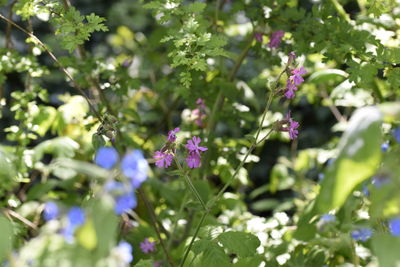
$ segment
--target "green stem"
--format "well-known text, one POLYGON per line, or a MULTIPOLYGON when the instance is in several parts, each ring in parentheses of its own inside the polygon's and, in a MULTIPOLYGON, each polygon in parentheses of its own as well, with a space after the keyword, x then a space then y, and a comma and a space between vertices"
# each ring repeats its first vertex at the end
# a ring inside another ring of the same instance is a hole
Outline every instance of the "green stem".
POLYGON ((193 244, 205 219, 208 214, 209 214, 209 210, 206 210, 203 214, 198 225, 197 226, 194 234, 189 244, 189 245, 186 250, 183 258, 180 264, 180 267, 183 267, 186 260, 193 244))
POLYGON ((189 188, 198 200, 202 206, 204 210, 207 210, 206 206, 204 202, 196 189, 193 184, 186 172, 183 169, 179 161, 175 158, 174 158, 177 165, 178 169, 182 172, 186 182, 187 183, 189 188))
POLYGON ((346 12, 341 4, 336 0, 329 0, 335 8, 339 15, 348 22, 352 21, 351 20, 349 16, 346 12))

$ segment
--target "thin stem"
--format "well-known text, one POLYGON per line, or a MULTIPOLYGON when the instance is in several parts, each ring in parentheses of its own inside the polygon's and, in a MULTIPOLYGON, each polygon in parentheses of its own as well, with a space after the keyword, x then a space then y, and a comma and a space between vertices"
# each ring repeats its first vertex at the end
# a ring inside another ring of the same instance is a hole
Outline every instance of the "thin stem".
POLYGON ((348 22, 352 21, 351 20, 349 16, 346 12, 341 4, 336 0, 329 0, 335 8, 339 15, 348 22))
POLYGON ((9 215, 17 219, 34 230, 37 231, 37 226, 27 219, 22 216, 16 212, 10 209, 6 209, 3 211, 9 215))
POLYGON ((160 242, 161 246, 168 261, 170 265, 174 267, 175 265, 170 255, 169 254, 164 242, 161 236, 160 230, 158 229, 156 215, 155 217, 154 210, 154 209, 141 188, 139 188, 138 191, 146 206, 149 212, 152 223, 157 235, 160 242))
POLYGON ((179 210, 175 218, 172 228, 172 232, 168 241, 167 246, 168 251, 172 245, 173 240, 174 238, 174 234, 175 234, 177 229, 177 225, 178 221, 182 214, 185 206, 186 204, 186 202, 188 195, 186 190, 182 200, 179 210))
POLYGON ((190 178, 187 174, 183 169, 179 161, 175 157, 174 159, 175 161, 179 170, 182 172, 186 182, 187 183, 189 188, 195 196, 202 206, 204 210, 207 210, 206 205, 199 194, 197 190, 194 186, 190 178))
POLYGON ((58 65, 61 71, 65 73, 66 76, 70 79, 72 83, 74 88, 85 98, 95 116, 101 121, 103 121, 100 115, 95 108, 87 95, 83 90, 76 82, 72 76, 68 71, 67 69, 62 66, 62 65, 56 57, 39 38, 32 34, 28 31, 20 26, 9 19, 0 14, 0 18, 26 34, 27 35, 36 41, 49 55, 58 65))
POLYGON ((189 245, 186 250, 183 258, 180 264, 180 267, 183 267, 186 260, 193 244, 204 221, 206 217, 209 213, 209 210, 206 210, 203 214, 198 225, 197 226, 194 234, 189 244, 189 245))

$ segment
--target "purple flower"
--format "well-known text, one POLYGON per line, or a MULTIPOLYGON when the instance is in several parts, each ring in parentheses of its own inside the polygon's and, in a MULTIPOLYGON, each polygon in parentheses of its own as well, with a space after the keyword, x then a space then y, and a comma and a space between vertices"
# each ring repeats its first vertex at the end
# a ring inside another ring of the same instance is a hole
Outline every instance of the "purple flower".
POLYGON ((133 209, 137 206, 137 201, 135 196, 133 192, 131 192, 117 198, 116 201, 115 208, 114 210, 117 215, 121 215, 121 214, 133 209))
POLYGON ((390 177, 384 174, 379 174, 374 176, 373 175, 371 183, 377 188, 379 188, 385 185, 390 183, 390 177))
POLYGON ((256 40, 257 41, 261 43, 262 43, 263 39, 263 34, 259 32, 255 32, 257 33, 254 33, 254 37, 256 40))
POLYGON ((198 154, 194 153, 189 153, 188 157, 186 159, 187 164, 189 167, 190 168, 198 168, 200 165, 200 156, 198 154))
POLYGON ((394 130, 393 135, 398 143, 400 143, 400 127, 398 127, 394 130))
POLYGON ((292 74, 289 78, 293 83, 293 84, 297 86, 301 84, 301 83, 305 81, 301 75, 305 75, 307 73, 303 67, 302 67, 298 69, 293 69, 292 72, 293 76, 292 74))
POLYGON ((155 165, 159 168, 168 168, 171 164, 173 159, 173 155, 164 153, 160 151, 156 151, 154 156, 152 157, 155 159, 156 159, 155 165))
POLYGON ((155 242, 151 242, 147 239, 149 238, 145 238, 145 240, 144 241, 140 243, 140 249, 141 249, 143 253, 147 254, 155 251, 155 242))
POLYGON ((400 236, 400 217, 396 217, 396 218, 389 220, 389 229, 392 235, 395 236, 400 236))
POLYGON ((201 141, 202 140, 198 137, 195 136, 191 139, 193 140, 188 140, 188 144, 187 142, 186 147, 189 151, 189 153, 195 153, 199 155, 200 155, 200 152, 203 152, 208 150, 208 148, 199 146, 199 144, 201 141))
POLYGON ((95 163, 99 166, 106 169, 111 169, 117 162, 119 158, 119 156, 116 150, 112 147, 102 147, 98 149, 98 150, 95 157, 95 163))
POLYGON ((288 79, 287 82, 286 87, 287 91, 285 93, 286 98, 289 99, 290 99, 294 98, 295 94, 294 91, 297 91, 298 89, 291 79, 288 79))
POLYGON ((131 179, 132 186, 136 189, 137 188, 147 179, 148 165, 148 164, 141 151, 139 150, 133 150, 125 155, 121 163, 121 168, 124 175, 131 179))
POLYGON ((386 152, 389 148, 389 143, 386 142, 381 145, 381 150, 382 152, 386 152))
POLYGON ((49 201, 51 202, 47 202, 45 205, 43 213, 43 216, 46 221, 52 220, 58 217, 59 213, 59 209, 56 203, 49 201))
POLYGON ((353 230, 351 233, 352 238, 357 241, 362 241, 364 242, 371 238, 371 237, 373 233, 371 229, 369 228, 361 228, 357 230, 353 230))
POLYGON ((288 125, 287 131, 289 132, 289 136, 291 140, 293 140, 297 138, 298 132, 297 128, 299 127, 299 123, 295 121, 291 118, 291 114, 289 111, 286 117, 288 125))
POLYGON ((118 253, 120 257, 125 264, 128 264, 132 262, 133 261, 132 248, 131 244, 125 241, 122 241, 118 244, 117 249, 118 253))
POLYGON ((270 38, 270 42, 268 44, 269 48, 277 48, 280 44, 284 35, 284 31, 280 30, 277 31, 272 33, 270 38))
POLYGON ((180 128, 175 128, 175 129, 168 132, 168 136, 167 140, 172 143, 173 142, 176 140, 176 133, 180 131, 180 128))
POLYGON ((155 261, 153 264, 154 267, 158 267, 164 262, 160 261, 155 261))

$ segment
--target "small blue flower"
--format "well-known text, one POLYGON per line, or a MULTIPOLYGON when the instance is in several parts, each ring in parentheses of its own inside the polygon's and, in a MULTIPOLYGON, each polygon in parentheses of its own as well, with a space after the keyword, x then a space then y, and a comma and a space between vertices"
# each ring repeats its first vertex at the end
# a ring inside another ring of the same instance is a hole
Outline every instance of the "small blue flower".
POLYGON ((386 142, 381 145, 381 150, 382 152, 386 152, 389 148, 389 143, 386 142))
POLYGON ((104 188, 106 192, 110 192, 116 194, 121 194, 128 191, 131 191, 129 187, 128 189, 127 187, 124 183, 115 181, 108 181, 104 186, 104 188))
POLYGON ((59 209, 56 203, 50 201, 45 204, 45 205, 43 213, 43 216, 46 221, 52 220, 58 217, 59 213, 59 209))
POLYGON ((98 150, 95 157, 95 163, 99 166, 106 169, 110 169, 118 162, 119 158, 118 152, 112 147, 102 147, 98 149, 98 150))
POLYGON ((133 261, 132 248, 131 244, 125 241, 121 241, 118 245, 117 248, 120 257, 123 261, 124 263, 128 264, 132 262, 133 261))
POLYGON ((121 196, 116 199, 115 212, 117 215, 121 215, 123 213, 135 208, 137 205, 137 201, 135 196, 133 192, 126 194, 121 196))
POLYGON ((369 228, 360 228, 360 229, 352 231, 351 234, 352 238, 357 241, 362 241, 364 242, 371 238, 372 234, 373 234, 372 230, 369 228))
POLYGON ((134 150, 126 154, 121 163, 121 168, 124 175, 130 178, 131 178, 131 182, 134 189, 138 188, 147 178, 148 166, 148 164, 141 151, 139 150, 134 150))
POLYGON ((336 158, 329 158, 327 162, 327 166, 330 166, 335 162, 336 158))
POLYGON ((396 218, 389 220, 389 227, 390 231, 393 236, 400 236, 400 217, 396 217, 396 218))
POLYGON ((398 127, 394 130, 393 135, 398 143, 400 143, 400 127, 398 127))
POLYGON ((373 176, 372 179, 371 183, 377 188, 379 188, 385 185, 390 183, 390 178, 388 176, 381 174, 379 175, 373 176))
POLYGON ((74 206, 69 211, 67 216, 69 224, 74 226, 78 226, 84 223, 85 221, 85 215, 84 211, 80 207, 74 206))
POLYGON ((324 222, 335 222, 336 220, 336 219, 335 215, 329 214, 325 214, 321 216, 320 220, 324 222))
POLYGON ((368 197, 370 194, 367 184, 364 182, 362 186, 362 191, 364 194, 364 195, 368 197))

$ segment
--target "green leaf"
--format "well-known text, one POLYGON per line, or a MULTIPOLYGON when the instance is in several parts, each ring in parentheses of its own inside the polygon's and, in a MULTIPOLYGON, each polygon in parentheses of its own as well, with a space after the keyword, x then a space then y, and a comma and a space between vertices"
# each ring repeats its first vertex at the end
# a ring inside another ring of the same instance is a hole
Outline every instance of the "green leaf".
POLYGON ((0 261, 3 261, 8 255, 11 251, 12 250, 13 230, 11 222, 7 219, 4 216, 0 215, 0 227, 1 231, 0 248, 0 261))
POLYGON ((377 107, 366 107, 356 111, 350 121, 347 129, 343 135, 338 146, 339 152, 338 156, 334 163, 327 169, 324 180, 321 185, 321 189, 316 201, 317 208, 322 214, 336 208, 340 208, 344 203, 351 192, 361 183, 373 175, 378 168, 381 157, 381 152, 380 148, 382 141, 381 131, 382 115, 377 107))
POLYGON ((51 169, 56 172, 60 178, 72 178, 70 177, 65 177, 62 173, 63 171, 67 171, 67 174, 72 173, 78 173, 86 175, 95 178, 101 178, 106 179, 110 177, 109 171, 98 166, 90 163, 75 160, 67 158, 60 158, 56 160, 51 164, 51 169))
POLYGON ((141 259, 138 263, 133 266, 138 267, 154 267, 153 262, 152 260, 145 260, 141 259))
POLYGON ((197 254, 201 254, 199 261, 200 262, 199 266, 216 267, 227 267, 232 266, 229 257, 225 253, 222 247, 210 240, 206 239, 201 239, 203 240, 196 241, 193 246, 193 251, 197 254))
POLYGON ((260 242, 258 238, 252 234, 248 233, 241 232, 237 232, 229 231, 231 232, 226 232, 219 235, 217 239, 223 246, 225 248, 231 253, 235 254, 239 257, 247 257, 252 256, 256 253, 256 249, 260 246, 260 242))
POLYGON ((43 142, 38 145, 34 148, 34 157, 35 161, 39 161, 43 158, 44 154, 51 154, 55 156, 56 157, 62 157, 71 158, 75 156, 75 151, 79 148, 79 144, 68 137, 56 137, 58 138, 51 139, 43 142))
POLYGON ((93 220, 92 219, 88 219, 85 223, 84 225, 83 225, 79 228, 77 230, 76 236, 79 243, 80 244, 84 247, 89 250, 92 250, 96 248, 97 244, 97 237, 96 232, 94 228, 93 220))
POLYGON ((398 237, 394 237, 384 233, 375 233, 372 239, 372 246, 373 250, 378 258, 379 266, 390 267, 396 267, 400 266, 400 255, 398 249, 400 246, 400 240, 398 237))
POLYGON ((317 71, 312 74, 308 79, 308 82, 317 83, 322 83, 327 82, 333 80, 342 80, 347 77, 348 77, 348 75, 345 71, 338 69, 327 69, 325 70, 317 71))

